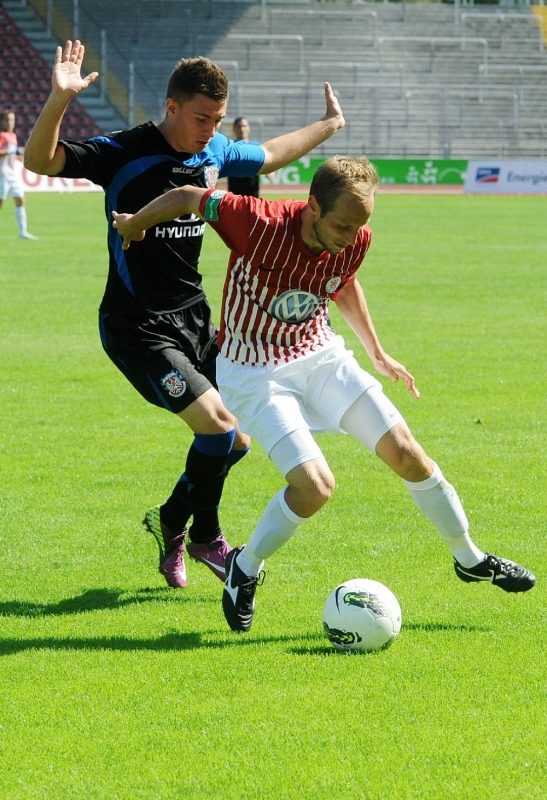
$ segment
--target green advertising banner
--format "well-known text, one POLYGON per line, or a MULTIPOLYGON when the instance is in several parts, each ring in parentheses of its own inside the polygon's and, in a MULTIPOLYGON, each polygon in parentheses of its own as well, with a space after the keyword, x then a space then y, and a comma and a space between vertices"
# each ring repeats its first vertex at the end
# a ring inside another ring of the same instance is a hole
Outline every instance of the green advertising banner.
MULTIPOLYGON (((372 159, 379 172, 381 184, 388 185, 463 185, 467 166, 467 160, 406 159, 376 159, 372 159)), ((297 161, 267 176, 262 176, 262 185, 267 186, 292 186, 310 183, 317 167, 326 159, 305 156, 297 161)))
POLYGON ((381 184, 394 185, 455 185, 464 183, 468 160, 407 159, 403 160, 387 159, 371 159, 379 171, 381 184))

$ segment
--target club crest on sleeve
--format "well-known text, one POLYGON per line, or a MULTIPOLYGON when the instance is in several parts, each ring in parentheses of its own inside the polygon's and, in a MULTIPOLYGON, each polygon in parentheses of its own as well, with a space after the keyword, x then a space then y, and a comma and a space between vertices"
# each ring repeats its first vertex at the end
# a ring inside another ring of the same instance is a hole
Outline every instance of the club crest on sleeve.
POLYGON ((186 391, 187 385, 180 372, 176 368, 162 378, 160 382, 162 386, 168 393, 171 397, 179 397, 186 391))
POLYGON ((327 294, 333 294, 339 287, 341 283, 341 278, 338 276, 334 276, 328 280, 325 286, 325 290, 327 294))

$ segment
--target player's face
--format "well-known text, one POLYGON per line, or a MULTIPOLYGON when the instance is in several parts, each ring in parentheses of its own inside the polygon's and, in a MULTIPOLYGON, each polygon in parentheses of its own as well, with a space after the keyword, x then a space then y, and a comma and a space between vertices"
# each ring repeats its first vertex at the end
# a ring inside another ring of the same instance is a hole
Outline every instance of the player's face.
POLYGON ((202 152, 219 129, 222 121, 226 115, 227 101, 218 101, 201 94, 196 94, 190 100, 180 103, 171 98, 166 101, 167 116, 163 123, 159 126, 170 144, 175 150, 194 154, 202 152))
POLYGON ((2 129, 7 132, 13 132, 15 127, 15 115, 12 111, 4 116, 1 121, 2 123, 2 129))
POLYGON ((248 141, 250 136, 251 127, 248 121, 243 117, 238 123, 233 125, 234 136, 236 141, 245 140, 243 141, 248 141))
POLYGON ((373 194, 363 203, 350 196, 342 194, 338 198, 334 207, 322 217, 320 213, 320 206, 316 203, 317 209, 312 227, 311 238, 316 240, 311 252, 325 250, 332 254, 339 254, 345 247, 354 245, 359 231, 369 220, 373 211, 375 198, 373 194))

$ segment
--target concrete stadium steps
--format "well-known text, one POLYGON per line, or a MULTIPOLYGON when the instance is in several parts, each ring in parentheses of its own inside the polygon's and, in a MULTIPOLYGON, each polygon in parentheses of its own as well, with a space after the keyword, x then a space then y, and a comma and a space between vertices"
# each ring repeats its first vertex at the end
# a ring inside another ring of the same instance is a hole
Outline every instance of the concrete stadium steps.
MULTIPOLYGON (((135 63, 137 99, 153 119, 161 118, 166 80, 179 58, 207 54, 224 68, 232 85, 227 118, 243 113, 251 118, 254 135, 265 140, 317 118, 324 112, 323 80, 329 80, 342 100, 347 128, 320 148, 321 153, 361 150, 377 156, 415 154, 471 157, 489 147, 495 152, 517 146, 527 153, 535 151, 539 157, 547 145, 540 122, 547 117, 547 55, 540 45, 540 29, 529 9, 502 8, 498 5, 463 7, 458 21, 452 4, 438 2, 333 4, 322 3, 267 5, 264 19, 260 3, 233 3, 204 0, 116 0, 79 0, 81 38, 98 49, 95 38, 101 26, 118 54, 135 63), (302 40, 277 38, 268 43, 268 36, 302 36, 302 40), (528 121, 536 123, 533 132, 527 128, 528 121), (138 94, 146 83, 146 95, 138 94), (512 133, 518 116, 518 132, 512 133)), ((70 19, 73 0, 55 0, 55 5, 70 19)))
MULTIPOLYGON (((51 87, 51 73, 53 66, 56 48, 60 42, 48 31, 44 20, 28 5, 22 6, 18 0, 3 0, 2 5, 26 36, 43 59, 43 71, 42 76, 46 89, 36 94, 39 104, 45 103, 51 87)), ((93 120, 97 128, 104 132, 123 127, 126 122, 108 101, 101 97, 99 87, 95 85, 78 96, 78 102, 93 120)), ((74 120, 69 108, 64 121, 68 120, 69 131, 65 134, 78 138, 83 134, 78 130, 77 120, 74 120)), ((38 117, 41 106, 35 110, 38 117)))
MULTIPOLYGON (((414 151, 428 155, 464 157, 494 147, 496 153, 515 147, 514 122, 537 113, 543 119, 547 95, 544 84, 535 80, 547 66, 547 60, 539 45, 539 30, 533 17, 527 11, 500 24, 496 18, 465 19, 466 41, 460 39, 461 25, 456 26, 453 7, 436 4, 416 4, 405 8, 391 6, 366 4, 366 9, 375 9, 374 32, 369 18, 358 23, 349 12, 346 19, 336 19, 333 12, 314 15, 280 13, 267 28, 276 33, 299 30, 304 36, 303 54, 297 52, 296 42, 277 40, 271 45, 262 42, 252 45, 226 38, 213 46, 208 55, 222 64, 232 64, 232 79, 237 71, 239 85, 231 97, 230 114, 244 113, 257 121, 265 138, 276 135, 277 130, 303 125, 322 112, 322 81, 329 80, 341 98, 347 122, 346 129, 323 147, 323 151, 366 148, 382 155, 403 154, 414 151), (372 126, 363 119, 373 109, 376 128, 361 136, 358 130, 372 126), (462 129, 479 119, 485 121, 468 136, 462 129), (330 27, 326 36, 325 19, 330 27)), ((534 138, 520 134, 518 141, 534 151, 534 138)), ((541 156, 542 127, 537 127, 536 155, 541 156)), ((253 30, 261 31, 255 19, 253 30)))

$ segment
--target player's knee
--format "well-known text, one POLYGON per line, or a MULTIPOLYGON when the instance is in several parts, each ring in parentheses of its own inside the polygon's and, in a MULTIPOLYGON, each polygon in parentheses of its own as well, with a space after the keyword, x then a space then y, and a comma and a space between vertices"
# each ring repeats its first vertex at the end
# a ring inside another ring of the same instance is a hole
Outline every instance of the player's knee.
POLYGON ((399 460, 394 470, 399 476, 405 480, 413 482, 419 482, 427 479, 433 472, 432 460, 428 458, 420 446, 415 449, 404 450, 400 453, 399 460))
POLYGON ((242 450, 247 451, 251 446, 251 437, 238 429, 240 428, 236 428, 236 434, 233 446, 235 450, 242 450))
POLYGON ((393 429, 380 439, 376 448, 376 454, 398 475, 405 480, 416 482, 424 480, 430 476, 433 470, 433 463, 421 446, 413 437, 406 425, 400 424, 393 429))
POLYGON ((312 490, 320 507, 326 503, 331 497, 335 489, 335 478, 330 470, 327 472, 323 472, 313 481, 312 490))
POLYGON ((235 417, 225 410, 225 413, 213 414, 211 418, 213 423, 217 428, 219 433, 225 433, 236 429, 236 421, 235 417))
POLYGON ((216 427, 218 432, 221 433, 234 429, 237 431, 237 422, 235 417, 224 407, 219 396, 213 399, 215 400, 207 404, 206 409, 212 424, 216 427))
POLYGON ((211 388, 178 414, 191 428, 195 433, 210 434, 223 434, 236 429, 237 422, 234 416, 225 408, 217 391, 211 388))
POLYGON ((298 466, 289 472, 286 477, 289 485, 286 496, 287 501, 291 509, 301 517, 310 517, 320 509, 328 501, 335 489, 335 480, 327 464, 321 458, 298 466))

